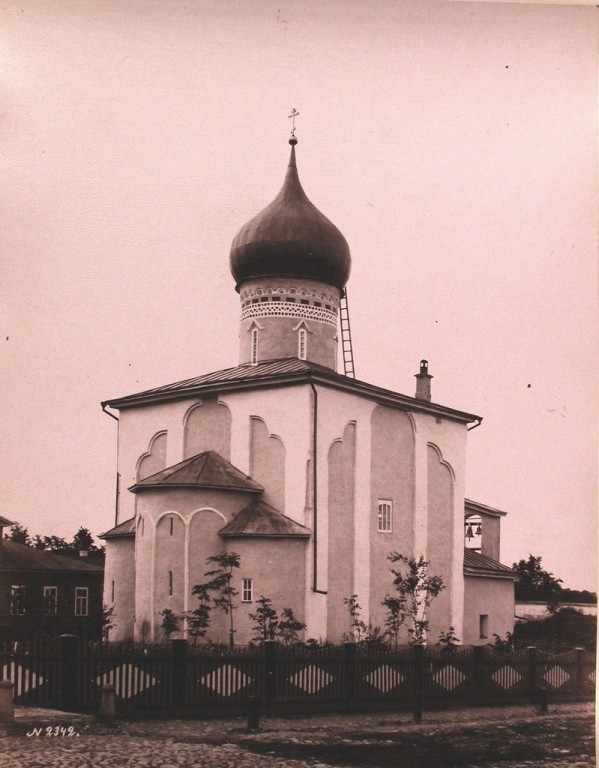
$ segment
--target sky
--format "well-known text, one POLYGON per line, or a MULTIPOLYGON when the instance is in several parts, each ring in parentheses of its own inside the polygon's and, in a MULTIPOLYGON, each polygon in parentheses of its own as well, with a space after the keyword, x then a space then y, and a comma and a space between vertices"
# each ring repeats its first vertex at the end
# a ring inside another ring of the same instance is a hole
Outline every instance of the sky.
POLYGON ((248 0, 6 0, 0 9, 1 181, 0 225, 2 314, 0 514, 27 526, 31 534, 72 536, 81 524, 97 535, 114 525, 117 423, 101 412, 100 401, 236 365, 239 304, 227 260, 236 230, 274 198, 282 183, 288 156, 289 112, 296 107, 299 175, 309 199, 346 235, 353 258, 348 294, 357 378, 412 396, 420 359, 428 358, 434 401, 483 416, 482 425, 468 434, 467 497, 509 512, 502 525, 502 562, 509 564, 532 553, 570 588, 595 589, 597 566, 597 416, 598 412, 597 263, 597 14, 596 7, 435 1, 248 0))

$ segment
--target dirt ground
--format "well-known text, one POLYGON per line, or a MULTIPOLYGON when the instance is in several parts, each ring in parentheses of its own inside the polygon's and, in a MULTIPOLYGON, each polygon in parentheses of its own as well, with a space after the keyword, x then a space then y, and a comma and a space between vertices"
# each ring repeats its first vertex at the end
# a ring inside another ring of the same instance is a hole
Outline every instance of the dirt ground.
POLYGON ((590 702, 550 706, 548 714, 542 714, 531 706, 504 707, 425 712, 421 725, 413 722, 409 713, 395 712, 261 718, 259 731, 248 731, 246 719, 196 720, 121 720, 111 727, 99 724, 95 717, 37 710, 18 710, 15 724, 4 728, 0 740, 0 768, 187 768, 425 768, 591 768, 595 766, 594 707, 590 702), (52 729, 70 726, 77 731, 76 737, 50 735, 52 729))

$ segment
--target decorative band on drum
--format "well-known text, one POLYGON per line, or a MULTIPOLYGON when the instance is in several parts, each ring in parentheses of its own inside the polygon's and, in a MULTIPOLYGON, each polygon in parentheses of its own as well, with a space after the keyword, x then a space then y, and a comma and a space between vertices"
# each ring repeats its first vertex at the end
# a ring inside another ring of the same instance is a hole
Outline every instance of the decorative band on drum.
POLYGON ((250 305, 242 308, 241 321, 251 318, 270 316, 302 318, 303 319, 310 319, 325 322, 335 327, 337 326, 337 316, 335 312, 324 308, 299 303, 277 302, 268 301, 250 305))

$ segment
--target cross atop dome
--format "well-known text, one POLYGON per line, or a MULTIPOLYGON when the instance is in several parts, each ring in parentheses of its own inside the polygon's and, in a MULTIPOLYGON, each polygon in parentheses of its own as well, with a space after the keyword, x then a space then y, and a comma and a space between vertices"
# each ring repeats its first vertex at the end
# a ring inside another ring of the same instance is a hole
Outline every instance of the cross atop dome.
POLYGON ((289 142, 292 146, 297 144, 297 139, 295 135, 295 119, 300 113, 294 108, 292 108, 291 114, 287 117, 292 119, 292 128, 290 137, 289 142))

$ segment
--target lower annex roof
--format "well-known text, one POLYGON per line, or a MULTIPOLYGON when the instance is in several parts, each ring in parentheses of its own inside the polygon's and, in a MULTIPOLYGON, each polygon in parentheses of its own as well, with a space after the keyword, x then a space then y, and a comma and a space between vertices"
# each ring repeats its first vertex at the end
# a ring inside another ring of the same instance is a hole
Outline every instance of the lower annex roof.
POLYGON ((463 423, 481 422, 483 417, 398 393, 335 372, 321 365, 296 358, 287 358, 262 362, 254 365, 248 363, 122 397, 102 401, 102 408, 111 407, 117 409, 137 407, 166 401, 198 396, 311 383, 362 396, 383 404, 442 417, 463 423))
POLYGON ((495 578, 515 579, 514 571, 510 568, 472 549, 465 548, 464 553, 464 576, 479 576, 495 578))
POLYGON ((55 553, 37 549, 33 547, 6 540, 0 545, 0 571, 23 572, 49 571, 56 572, 103 573, 103 566, 98 564, 88 562, 82 558, 59 555, 55 553))

